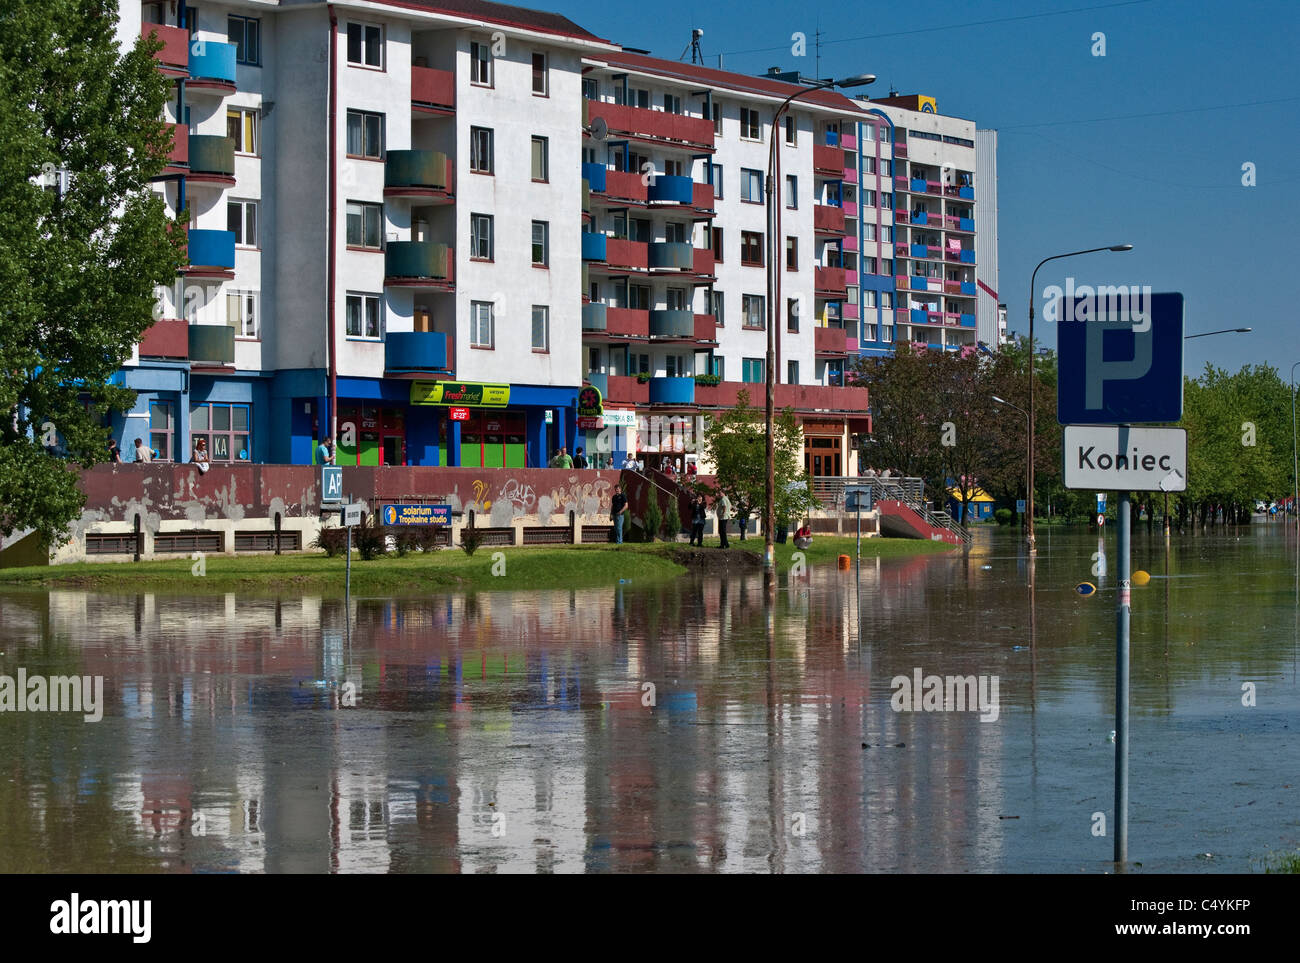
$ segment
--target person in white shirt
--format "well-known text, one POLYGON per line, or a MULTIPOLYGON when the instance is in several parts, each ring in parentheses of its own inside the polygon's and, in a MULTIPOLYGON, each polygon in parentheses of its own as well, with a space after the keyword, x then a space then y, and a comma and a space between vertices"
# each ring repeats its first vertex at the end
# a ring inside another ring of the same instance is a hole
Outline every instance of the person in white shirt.
POLYGON ((138 438, 134 440, 135 460, 138 463, 151 463, 152 459, 152 451, 144 446, 142 439, 138 438))

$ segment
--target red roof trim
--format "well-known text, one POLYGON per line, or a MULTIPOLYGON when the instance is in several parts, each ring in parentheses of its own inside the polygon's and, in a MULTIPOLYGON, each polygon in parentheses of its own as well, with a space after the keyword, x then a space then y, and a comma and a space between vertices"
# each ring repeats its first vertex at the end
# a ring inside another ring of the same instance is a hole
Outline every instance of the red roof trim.
POLYGON ((432 0, 426 3, 415 0, 375 0, 385 5, 469 19, 580 40, 615 46, 611 41, 596 36, 562 15, 483 0, 432 0))

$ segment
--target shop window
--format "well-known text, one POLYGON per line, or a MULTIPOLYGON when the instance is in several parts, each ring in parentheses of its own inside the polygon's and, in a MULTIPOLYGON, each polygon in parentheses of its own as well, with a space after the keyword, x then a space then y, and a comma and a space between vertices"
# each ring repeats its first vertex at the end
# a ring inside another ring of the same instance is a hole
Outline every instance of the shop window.
POLYGON ((200 438, 206 441, 210 460, 214 462, 251 461, 250 406, 241 404, 222 404, 214 403, 191 406, 191 444, 197 443, 200 438))
POLYGON ((150 437, 149 444, 154 453, 155 461, 171 461, 175 460, 174 445, 174 405, 170 402, 155 401, 150 403, 150 437))

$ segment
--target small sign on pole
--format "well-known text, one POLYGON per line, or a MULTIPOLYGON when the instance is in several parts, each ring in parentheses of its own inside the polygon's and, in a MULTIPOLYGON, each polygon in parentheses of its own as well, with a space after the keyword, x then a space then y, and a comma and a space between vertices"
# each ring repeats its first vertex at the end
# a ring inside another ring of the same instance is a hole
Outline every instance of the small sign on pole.
POLYGON ((342 525, 349 528, 361 525, 362 509, 362 505, 358 503, 342 505, 342 525))
POLYGON ((1016 512, 1019 514, 1024 514, 1026 510, 1026 499, 1018 499, 1016 503, 1016 512))

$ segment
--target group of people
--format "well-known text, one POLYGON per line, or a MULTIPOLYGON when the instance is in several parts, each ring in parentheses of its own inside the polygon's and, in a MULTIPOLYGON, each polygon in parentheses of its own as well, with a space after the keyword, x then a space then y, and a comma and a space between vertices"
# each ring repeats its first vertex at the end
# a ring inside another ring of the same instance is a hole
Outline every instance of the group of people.
POLYGON ((571 457, 567 451, 567 447, 561 447, 556 451, 549 464, 550 468, 575 469, 586 469, 590 467, 601 468, 603 459, 601 455, 597 457, 597 464, 592 465, 581 447, 576 448, 574 453, 571 457))
MULTIPOLYGON (((191 455, 191 461, 201 473, 205 473, 211 468, 206 439, 198 438, 195 442, 191 455)), ((135 438, 134 443, 134 463, 147 464, 152 463, 157 454, 145 444, 142 438, 135 438)), ((121 450, 115 439, 110 439, 108 447, 109 462, 116 464, 123 463, 121 450)))

